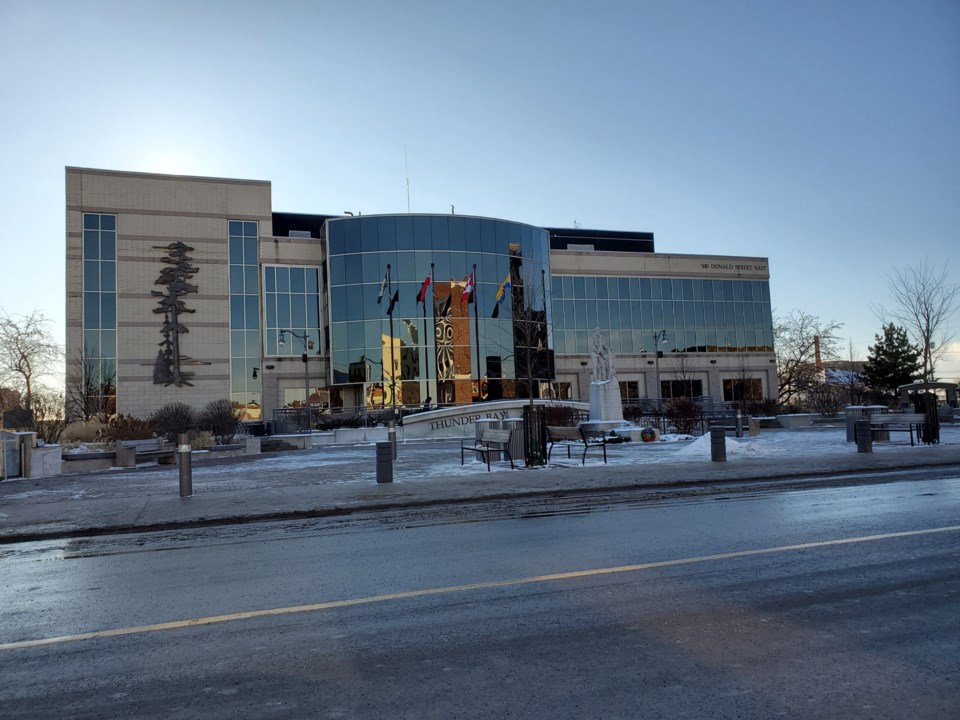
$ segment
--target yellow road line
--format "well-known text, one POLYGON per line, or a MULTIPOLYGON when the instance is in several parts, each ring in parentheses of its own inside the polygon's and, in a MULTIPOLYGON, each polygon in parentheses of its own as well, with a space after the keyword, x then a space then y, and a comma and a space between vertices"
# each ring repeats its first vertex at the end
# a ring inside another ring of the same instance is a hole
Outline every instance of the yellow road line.
POLYGON ((960 525, 805 543, 629 565, 550 574, 496 581, 491 581, 386 594, 297 606, 257 610, 155 624, 0 644, 0 651, 23 649, 94 639, 115 637, 214 624, 263 617, 327 610, 429 596, 560 581, 739 558, 809 549, 960 531, 960 525))

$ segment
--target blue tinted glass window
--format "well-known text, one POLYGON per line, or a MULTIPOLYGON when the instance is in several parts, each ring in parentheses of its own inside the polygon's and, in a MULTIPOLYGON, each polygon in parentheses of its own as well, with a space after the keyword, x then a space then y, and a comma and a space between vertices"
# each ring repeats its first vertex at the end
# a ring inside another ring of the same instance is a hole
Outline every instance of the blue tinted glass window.
POLYGON ((83 225, 84 229, 99 230, 100 226, 100 215, 96 214, 83 214, 83 225))
POLYGON ((101 343, 101 357, 110 358, 117 358, 116 339, 116 330, 103 330, 100 335, 101 343))
POLYGON ((276 270, 277 293, 286 293, 290 291, 289 270, 291 269, 287 267, 278 267, 276 270))
POLYGON ((573 297, 577 299, 583 299, 586 297, 585 288, 585 278, 582 276, 575 276, 573 279, 573 297))
POLYGON ((396 248, 399 250, 411 250, 416 248, 414 241, 414 222, 412 216, 407 215, 396 217, 396 248))
POLYGON ((490 220, 480 220, 480 248, 486 253, 495 253, 497 250, 497 232, 493 222, 490 220))
POLYGON ((101 316, 100 318, 101 326, 105 328, 111 328, 116 326, 116 293, 100 293, 101 303, 101 316))
POLYGON ((448 221, 449 241, 451 250, 457 252, 464 252, 466 249, 466 231, 464 218, 455 217, 451 217, 448 221))
POLYGON ((295 294, 291 293, 290 301, 291 311, 291 324, 293 328, 305 328, 307 319, 305 297, 301 294, 295 294))
MULTIPOLYGON (((356 284, 363 282, 362 260, 362 256, 358 254, 349 254, 344 256, 344 272, 343 276, 334 280, 335 283, 341 283, 349 285, 356 284)), ((381 279, 386 269, 384 266, 378 273, 377 279, 381 279)))
POLYGON ((301 294, 305 292, 305 286, 304 269, 301 267, 290 267, 290 292, 301 294))
POLYGON ((116 262, 100 262, 100 287, 101 291, 116 292, 116 262))
POLYGON ((276 297, 277 319, 278 329, 289 329, 291 324, 290 303, 290 297, 288 293, 278 293, 276 297))
POLYGON ((607 287, 607 277, 597 277, 596 282, 595 295, 597 299, 606 299, 609 297, 607 287))
POLYGON ((449 238, 447 220, 446 216, 430 217, 431 227, 431 231, 432 249, 444 251, 449 250, 449 238))
POLYGON ((243 294, 244 290, 244 267, 241 265, 231 265, 229 269, 229 279, 230 283, 229 290, 231 294, 243 294))
POLYGON ((558 276, 554 275, 552 278, 552 291, 554 299, 558 300, 563 298, 563 287, 562 278, 558 276))
POLYGON ((100 240, 100 260, 116 260, 116 240, 114 232, 101 231, 100 240))
POLYGON ((380 251, 395 251, 397 248, 397 236, 396 219, 391 216, 387 216, 378 218, 378 247, 380 251))
POLYGON ((240 295, 231 295, 230 300, 230 321, 231 328, 238 329, 242 329, 245 327, 244 322, 244 298, 240 295))
POLYGON ((83 255, 84 259, 95 260, 99 260, 99 232, 89 231, 84 231, 83 242, 83 255))
POLYGON ((96 261, 84 261, 83 266, 84 273, 83 274, 84 283, 83 284, 84 290, 93 291, 100 289, 100 263, 96 261))
POLYGON ((229 257, 229 262, 232 264, 243 264, 243 241, 242 237, 229 237, 229 249, 228 253, 229 257))
POLYGON ((244 263, 248 265, 257 265, 258 263, 257 241, 256 237, 244 237, 244 263))
POLYGON ((259 327, 259 300, 258 296, 245 296, 245 311, 246 316, 245 321, 245 327, 248 329, 255 329, 259 327))

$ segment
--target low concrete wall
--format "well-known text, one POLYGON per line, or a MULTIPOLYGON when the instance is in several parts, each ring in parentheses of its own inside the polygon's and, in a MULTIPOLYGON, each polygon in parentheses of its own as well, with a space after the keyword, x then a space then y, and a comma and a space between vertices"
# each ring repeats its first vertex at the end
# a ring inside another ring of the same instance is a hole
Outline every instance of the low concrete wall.
POLYGON ((42 447, 35 447, 30 450, 31 454, 30 469, 29 477, 34 478, 55 477, 62 474, 62 448, 58 445, 47 445, 42 447))
POLYGON ((72 474, 92 472, 107 470, 115 466, 115 452, 89 452, 87 453, 73 453, 62 456, 62 474, 72 474))
POLYGON ((784 428, 791 429, 813 425, 812 424, 814 416, 809 414, 795 414, 793 415, 777 415, 777 420, 780 426, 784 428))

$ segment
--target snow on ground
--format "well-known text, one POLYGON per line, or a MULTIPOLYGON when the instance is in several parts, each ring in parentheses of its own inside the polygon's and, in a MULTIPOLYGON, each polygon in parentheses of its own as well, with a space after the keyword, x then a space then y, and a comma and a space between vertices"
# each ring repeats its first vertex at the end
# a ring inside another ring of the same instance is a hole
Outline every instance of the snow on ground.
MULTIPOLYGON (((368 443, 360 445, 322 447, 311 451, 289 452, 273 457, 247 461, 245 463, 194 468, 194 481, 234 479, 239 475, 263 477, 293 471, 310 474, 311 469, 324 470, 324 483, 368 481, 375 476, 375 444, 368 443), (330 466, 342 466, 342 472, 329 474, 330 466)), ((736 438, 728 435, 726 439, 727 462, 747 462, 755 458, 821 458, 827 455, 844 455, 856 453, 856 445, 846 442, 845 427, 784 430, 764 430, 756 437, 736 438)), ((444 443, 411 441, 398 443, 399 461, 395 468, 394 479, 420 480, 487 473, 487 467, 477 454, 468 452, 465 464, 460 463, 459 442, 444 443)), ((631 465, 651 463, 711 462, 710 436, 665 435, 654 443, 632 442, 607 445, 608 465, 631 465)), ((570 460, 561 445, 552 451, 549 467, 579 467, 582 446, 573 445, 570 460)), ((890 443, 874 443, 874 453, 881 453, 909 449, 909 440, 905 434, 899 432, 890 443)), ((941 444, 960 446, 960 427, 941 427, 941 444)), ((603 465, 602 449, 592 447, 587 453, 586 465, 603 465)), ((510 471, 509 462, 491 464, 491 472, 510 471)), ((168 469, 136 474, 138 478, 155 474, 167 477, 171 473, 168 469)), ((245 488, 256 484, 248 480, 242 483, 245 488)), ((519 469, 523 462, 514 460, 519 469)))
MULTIPOLYGON (((234 462, 204 465, 198 456, 193 467, 194 489, 198 492, 241 490, 352 483, 375 484, 376 466, 375 443, 345 446, 326 446, 304 451, 290 451, 269 457, 239 458, 234 462)), ((856 445, 846 442, 845 427, 815 427, 790 430, 764 430, 756 437, 726 437, 727 463, 747 463, 764 459, 792 460, 856 454, 856 445)), ((398 446, 398 462, 394 468, 394 481, 415 483, 441 481, 448 478, 470 476, 482 477, 510 471, 509 462, 493 463, 489 474, 486 465, 475 453, 467 452, 465 464, 461 465, 459 439, 443 441, 401 441, 398 446)), ((125 496, 138 497, 177 482, 178 469, 172 466, 149 465, 134 472, 122 470, 88 475, 63 476, 64 483, 55 483, 61 492, 74 499, 125 496)), ((656 443, 626 442, 607 446, 608 466, 628 466, 659 463, 710 463, 710 436, 664 435, 656 443)), ((548 467, 536 472, 548 472, 552 467, 581 467, 582 446, 573 445, 569 460, 563 446, 554 447, 548 467)), ((896 433, 890 443, 874 443, 874 453, 923 452, 923 446, 911 448, 906 434, 896 433)), ((54 491, 53 487, 14 487, 12 483, 2 483, 12 494, 2 494, 5 501, 30 498, 54 491)), ((941 430, 941 445, 960 446, 960 426, 943 426, 941 430)), ((603 465, 602 449, 592 448, 587 451, 586 468, 603 465)), ((515 459, 516 472, 522 472, 523 461, 515 459)))

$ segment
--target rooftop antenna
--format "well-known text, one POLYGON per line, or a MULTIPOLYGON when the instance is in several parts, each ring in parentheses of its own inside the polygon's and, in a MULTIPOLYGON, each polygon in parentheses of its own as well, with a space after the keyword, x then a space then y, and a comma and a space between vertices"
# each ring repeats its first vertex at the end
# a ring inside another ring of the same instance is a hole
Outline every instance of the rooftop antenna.
POLYGON ((452 203, 451 205, 451 213, 452 215, 455 214, 455 207, 452 203))
POLYGON ((408 165, 407 156, 407 149, 406 144, 404 147, 405 165, 406 186, 407 200, 407 209, 408 215, 410 212, 410 186, 408 165))

